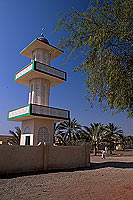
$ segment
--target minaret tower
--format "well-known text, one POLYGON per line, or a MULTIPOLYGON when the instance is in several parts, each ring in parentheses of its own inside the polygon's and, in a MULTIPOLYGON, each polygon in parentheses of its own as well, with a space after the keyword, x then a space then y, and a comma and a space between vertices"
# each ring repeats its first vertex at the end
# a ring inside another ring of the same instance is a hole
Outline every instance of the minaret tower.
POLYGON ((27 105, 17 108, 8 112, 8 120, 13 121, 22 122, 22 132, 20 145, 36 145, 41 142, 46 142, 53 143, 54 123, 65 120, 69 120, 70 116, 70 111, 66 110, 49 107, 49 102, 50 88, 62 83, 66 81, 66 73, 58 69, 54 68, 50 66, 50 61, 58 56, 63 53, 63 51, 49 44, 48 40, 41 33, 41 37, 36 39, 20 52, 20 54, 25 56, 31 58, 31 63, 26 66, 15 74, 15 82, 21 84, 29 86, 29 100, 27 105))

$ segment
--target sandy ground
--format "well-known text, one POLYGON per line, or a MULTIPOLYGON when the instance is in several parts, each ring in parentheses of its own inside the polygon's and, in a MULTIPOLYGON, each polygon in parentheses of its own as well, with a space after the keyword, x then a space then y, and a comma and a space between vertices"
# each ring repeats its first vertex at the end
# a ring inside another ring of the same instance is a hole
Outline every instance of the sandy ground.
POLYGON ((65 171, 55 172, 42 173, 34 174, 36 173, 29 174, 25 174, 11 175, 7 177, 1 177, 0 182, 0 200, 34 200, 117 200, 133 200, 133 150, 122 152, 123 155, 120 156, 118 155, 106 157, 103 161, 100 156, 95 156, 91 155, 91 169, 85 169, 65 171))

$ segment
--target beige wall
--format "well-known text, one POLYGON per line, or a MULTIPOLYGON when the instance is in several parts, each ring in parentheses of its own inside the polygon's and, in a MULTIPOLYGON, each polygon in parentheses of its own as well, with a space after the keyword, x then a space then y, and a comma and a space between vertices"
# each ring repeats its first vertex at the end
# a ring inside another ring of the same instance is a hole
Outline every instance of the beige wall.
POLYGON ((41 170, 43 167, 43 145, 37 146, 26 146, 8 145, 4 145, 6 146, 1 145, 0 148, 0 173, 7 173, 22 172, 36 170, 41 170))
POLYGON ((12 146, 8 145, 6 146, 0 145, 0 174, 9 173, 25 172, 39 170, 43 170, 45 171, 49 169, 66 169, 84 167, 89 167, 90 165, 90 149, 88 144, 86 144, 79 146, 54 146, 50 144, 46 143, 45 143, 38 146, 12 146))
MULTIPOLYGON (((84 167, 86 166, 87 168, 86 157, 86 151, 89 147, 85 145, 80 146, 50 146, 48 153, 48 165, 50 169, 56 169, 60 168, 64 169, 73 168, 84 167)), ((88 160, 89 158, 89 153, 88 155, 88 160)), ((88 162, 89 164, 89 159, 88 162)))

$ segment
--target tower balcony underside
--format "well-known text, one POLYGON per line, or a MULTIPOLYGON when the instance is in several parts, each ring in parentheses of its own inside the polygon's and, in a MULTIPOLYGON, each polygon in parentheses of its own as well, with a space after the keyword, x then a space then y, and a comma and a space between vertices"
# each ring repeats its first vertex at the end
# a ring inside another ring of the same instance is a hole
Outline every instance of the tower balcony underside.
POLYGON ((45 106, 43 106, 35 104, 29 104, 22 107, 18 108, 17 108, 8 112, 7 120, 8 119, 10 121, 15 121, 20 122, 24 120, 36 118, 37 119, 43 119, 54 120, 54 122, 56 122, 68 120, 70 119, 70 111, 56 108, 45 106))
POLYGON ((29 86, 29 84, 30 80, 38 78, 46 79, 50 81, 50 87, 53 87, 66 81, 66 72, 64 72, 62 71, 47 65, 42 63, 36 62, 38 61, 33 61, 28 65, 26 66, 21 70, 15 74, 14 82, 15 81, 17 83, 29 86))

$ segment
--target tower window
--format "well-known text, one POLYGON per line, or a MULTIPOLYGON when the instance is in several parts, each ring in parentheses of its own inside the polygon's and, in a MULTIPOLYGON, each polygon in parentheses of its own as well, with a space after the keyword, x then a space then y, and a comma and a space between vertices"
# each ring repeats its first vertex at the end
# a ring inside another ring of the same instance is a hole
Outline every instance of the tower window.
POLYGON ((31 94, 30 103, 34 102, 32 101, 33 95, 33 83, 31 86, 31 94))
POLYGON ((50 137, 48 128, 44 127, 40 127, 38 133, 38 143, 41 142, 47 142, 48 144, 49 140, 49 136, 50 137))
POLYGON ((34 51, 32 55, 32 60, 36 60, 36 55, 34 51))
POLYGON ((44 106, 46 103, 46 85, 43 85, 42 91, 43 89, 42 93, 43 103, 44 106))
POLYGON ((39 53, 37 56, 37 59, 40 63, 41 61, 41 55, 39 53))
POLYGON ((47 58, 45 54, 44 57, 44 63, 47 64, 47 58))
POLYGON ((35 103, 38 103, 39 95, 39 84, 36 84, 35 87, 35 103))

